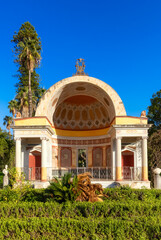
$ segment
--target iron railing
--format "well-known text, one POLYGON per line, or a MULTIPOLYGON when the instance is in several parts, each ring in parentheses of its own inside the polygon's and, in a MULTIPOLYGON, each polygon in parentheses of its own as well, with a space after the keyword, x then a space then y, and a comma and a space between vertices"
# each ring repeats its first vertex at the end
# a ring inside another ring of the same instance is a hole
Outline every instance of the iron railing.
POLYGON ((141 181, 142 179, 142 168, 140 167, 135 168, 133 167, 123 167, 122 170, 122 174, 123 180, 130 180, 134 181, 133 180, 137 181, 141 181))
MULTIPOLYGON (((65 175, 63 174, 70 173, 71 173, 73 178, 76 175, 81 174, 86 172, 90 172, 92 176, 93 179, 106 180, 114 180, 114 177, 115 169, 102 167, 78 167, 72 168, 74 167, 68 168, 51 168, 47 167, 47 180, 50 180, 54 178, 55 177, 60 178, 65 175)), ((127 167, 123 167, 122 170, 122 180, 137 181, 141 181, 142 179, 142 170, 141 168, 127 167)), ((41 168, 39 167, 34 167, 30 168, 22 168, 22 171, 28 180, 37 181, 41 180, 41 168)))
POLYGON ((55 177, 61 177, 66 173, 71 173, 73 178, 76 175, 81 174, 87 172, 91 173, 92 177, 96 179, 101 179, 112 180, 113 178, 112 168, 95 167, 90 167, 92 168, 86 167, 77 167, 75 168, 64 168, 52 169, 52 176, 55 177))

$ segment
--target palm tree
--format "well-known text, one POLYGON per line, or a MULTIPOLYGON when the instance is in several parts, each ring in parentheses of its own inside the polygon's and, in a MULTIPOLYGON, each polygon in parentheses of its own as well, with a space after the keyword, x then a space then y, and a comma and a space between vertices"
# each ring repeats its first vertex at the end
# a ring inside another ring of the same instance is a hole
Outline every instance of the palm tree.
POLYGON ((10 132, 11 125, 13 121, 13 118, 9 116, 5 116, 5 119, 4 117, 3 122, 4 120, 3 125, 5 125, 7 129, 8 130, 10 135, 11 135, 11 130, 10 132))
POLYGON ((38 66, 40 63, 41 56, 40 55, 39 50, 37 50, 37 42, 35 39, 31 39, 29 36, 29 38, 25 38, 24 40, 19 42, 18 46, 21 48, 21 52, 19 55, 19 59, 20 63, 28 69, 29 76, 28 83, 28 103, 29 113, 29 117, 32 117, 32 112, 33 108, 32 107, 32 98, 31 81, 31 73, 33 72, 34 68, 38 67, 38 66))
POLYGON ((22 117, 28 117, 29 114, 27 113, 29 112, 28 109, 28 87, 24 87, 24 88, 19 90, 18 95, 17 93, 16 98, 18 102, 18 109, 21 114, 22 117))
POLYGON ((11 114, 12 112, 12 114, 13 119, 18 109, 18 105, 16 100, 11 100, 8 105, 8 107, 10 111, 11 114))
POLYGON ((53 182, 51 182, 49 187, 46 190, 46 192, 51 194, 54 198, 53 199, 58 202, 60 203, 68 201, 75 201, 79 194, 78 195, 77 187, 78 183, 77 176, 73 176, 75 177, 72 179, 71 178, 72 175, 69 173, 68 173, 64 175, 60 181, 58 178, 55 178, 53 182))

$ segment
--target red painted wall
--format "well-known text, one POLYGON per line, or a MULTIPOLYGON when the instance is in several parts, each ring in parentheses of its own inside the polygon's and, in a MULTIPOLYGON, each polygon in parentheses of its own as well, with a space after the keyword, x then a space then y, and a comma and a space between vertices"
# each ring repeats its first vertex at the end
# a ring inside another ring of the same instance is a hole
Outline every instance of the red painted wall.
POLYGON ((129 151, 125 151, 123 152, 122 153, 122 167, 126 167, 126 166, 130 167, 134 167, 134 153, 129 151))
POLYGON ((30 176, 30 180, 40 180, 41 178, 41 154, 38 153, 38 156, 36 153, 34 154, 35 153, 29 155, 29 160, 30 176))
POLYGON ((41 167, 41 155, 29 155, 29 168, 36 167, 41 167))

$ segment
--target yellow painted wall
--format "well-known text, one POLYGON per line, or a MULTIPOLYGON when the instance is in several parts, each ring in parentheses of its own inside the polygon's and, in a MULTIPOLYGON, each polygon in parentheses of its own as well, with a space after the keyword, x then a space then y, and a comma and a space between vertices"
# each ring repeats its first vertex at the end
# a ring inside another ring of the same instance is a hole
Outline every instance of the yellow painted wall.
MULTIPOLYGON (((97 136, 106 135, 109 129, 110 128, 99 129, 95 130, 79 131, 75 131, 56 129, 54 128, 47 119, 46 117, 35 117, 31 118, 24 118, 16 119, 15 122, 15 126, 35 126, 44 125, 44 126, 48 125, 52 127, 56 135, 61 136, 80 137, 88 137, 97 136)), ((136 124, 134 125, 141 124, 147 124, 147 119, 145 118, 126 117, 125 117, 116 117, 112 123, 111 125, 117 124, 118 125, 127 125, 136 124)))
POLYGON ((117 124, 118 125, 125 125, 136 124, 134 125, 141 124, 147 124, 147 121, 149 121, 145 118, 128 117, 116 117, 112 123, 111 125, 117 124))
POLYGON ((54 130, 56 134, 56 135, 63 136, 78 137, 84 137, 97 136, 106 135, 109 129, 110 128, 107 128, 103 129, 94 130, 86 131, 72 131, 68 130, 54 129, 54 130))
POLYGON ((47 118, 44 117, 40 118, 32 117, 34 118, 30 118, 16 119, 15 122, 15 126, 33 126, 38 125, 36 126, 41 125, 50 125, 49 120, 48 122, 47 118))

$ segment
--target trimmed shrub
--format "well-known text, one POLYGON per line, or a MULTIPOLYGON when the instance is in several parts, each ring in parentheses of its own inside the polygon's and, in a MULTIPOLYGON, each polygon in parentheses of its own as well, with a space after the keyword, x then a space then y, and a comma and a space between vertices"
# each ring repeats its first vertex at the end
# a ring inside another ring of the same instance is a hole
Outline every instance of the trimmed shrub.
POLYGON ((108 196, 108 200, 117 200, 122 201, 133 200, 146 201, 157 200, 161 200, 161 190, 153 189, 136 189, 126 188, 106 188, 108 189, 104 189, 105 194, 109 195, 108 196))
POLYGON ((121 240, 132 239, 136 240, 141 239, 161 239, 161 222, 160 218, 156 218, 152 217, 148 219, 142 218, 128 220, 112 219, 101 220, 93 219, 83 219, 79 220, 62 218, 63 219, 41 218, 37 218, 33 217, 28 219, 6 219, 0 220, 0 239, 62 239, 87 239, 85 240, 91 239, 95 240, 100 239, 110 239, 121 240))
POLYGON ((96 202, 97 203, 81 202, 69 203, 60 204, 56 202, 48 202, 44 203, 40 202, 21 202, 17 203, 9 202, 0 204, 0 218, 8 218, 12 217, 17 218, 22 218, 24 217, 29 218, 34 216, 39 217, 62 218, 61 217, 78 219, 83 218, 92 218, 90 219, 101 218, 99 219, 108 218, 114 219, 116 218, 125 219, 138 218, 139 216, 143 216, 148 217, 152 216, 156 217, 161 215, 161 202, 154 203, 150 203, 134 202, 133 201, 125 203, 121 202, 114 201, 112 202, 102 202, 104 203, 96 202))
POLYGON ((108 197, 104 202, 97 202, 93 203, 87 202, 70 202, 70 201, 63 203, 54 202, 50 194, 45 193, 45 189, 35 189, 29 188, 26 192, 18 193, 17 194, 16 189, 6 189, 0 190, 0 239, 59 239, 63 240, 70 239, 87 239, 94 240, 115 239, 117 240, 132 239, 136 240, 141 239, 161 239, 161 203, 160 199, 161 195, 161 190, 148 190, 144 189, 139 190, 122 188, 110 189, 106 189, 105 191, 108 197), (7 195, 7 201, 5 198, 7 195))

